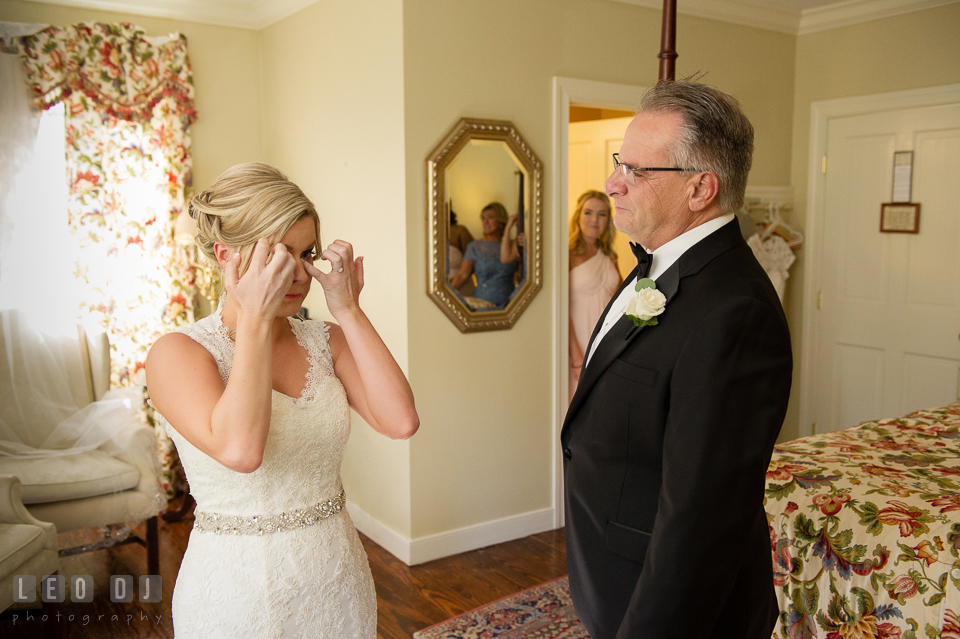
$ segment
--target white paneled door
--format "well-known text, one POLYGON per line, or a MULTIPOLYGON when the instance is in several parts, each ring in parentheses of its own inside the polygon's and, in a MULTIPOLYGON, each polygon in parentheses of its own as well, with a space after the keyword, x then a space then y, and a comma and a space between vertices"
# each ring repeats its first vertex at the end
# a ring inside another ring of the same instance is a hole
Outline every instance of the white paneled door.
POLYGON ((823 233, 822 306, 819 314, 815 421, 820 432, 842 429, 869 420, 895 416, 957 400, 960 389, 960 206, 956 185, 960 182, 960 104, 830 119, 828 124, 823 233), (880 226, 881 203, 892 201, 894 151, 913 151, 912 202, 921 203, 919 234, 881 233, 880 226))
MULTIPOLYGON (((568 145, 568 201, 571 215, 580 195, 587 190, 604 191, 604 185, 613 170, 612 154, 619 152, 626 129, 633 116, 629 117, 577 122, 569 124, 568 145)), ((635 264, 629 245, 629 239, 624 233, 618 233, 614 247, 617 253, 621 275, 625 277, 632 269, 635 264)))

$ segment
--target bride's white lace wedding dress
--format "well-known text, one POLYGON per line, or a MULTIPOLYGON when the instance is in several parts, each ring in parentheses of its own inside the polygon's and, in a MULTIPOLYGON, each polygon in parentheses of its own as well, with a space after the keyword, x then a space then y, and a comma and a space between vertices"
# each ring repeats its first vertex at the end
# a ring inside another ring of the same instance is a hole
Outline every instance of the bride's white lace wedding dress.
MULTIPOLYGON (((376 634, 376 594, 366 555, 345 508, 339 470, 350 429, 350 414, 344 389, 334 372, 325 323, 290 319, 292 330, 308 354, 310 366, 305 387, 299 399, 273 391, 271 424, 261 467, 247 475, 226 468, 190 444, 165 421, 164 426, 175 442, 197 506, 196 519, 176 582, 172 604, 174 628, 177 639, 313 637, 328 639, 372 639, 376 634)), ((231 371, 234 346, 218 313, 180 329, 212 353, 225 384, 231 371)))

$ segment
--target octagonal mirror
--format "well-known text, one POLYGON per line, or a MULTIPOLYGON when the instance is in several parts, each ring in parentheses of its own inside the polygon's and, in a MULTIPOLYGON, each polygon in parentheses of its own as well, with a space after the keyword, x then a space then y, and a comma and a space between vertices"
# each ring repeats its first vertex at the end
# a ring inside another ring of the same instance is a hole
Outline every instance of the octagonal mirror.
POLYGON ((428 294, 462 332, 510 329, 542 286, 542 164, 511 122, 463 118, 457 123, 427 159, 428 294))

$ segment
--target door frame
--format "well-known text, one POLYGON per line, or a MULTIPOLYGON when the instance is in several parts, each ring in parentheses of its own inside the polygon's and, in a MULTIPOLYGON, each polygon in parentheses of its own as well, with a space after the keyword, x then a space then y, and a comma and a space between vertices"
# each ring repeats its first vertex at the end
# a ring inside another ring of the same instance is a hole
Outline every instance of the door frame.
POLYGON ((559 276, 553 278, 553 298, 556 304, 553 314, 554 361, 555 365, 554 386, 554 425, 552 437, 554 528, 564 526, 564 498, 563 471, 560 442, 560 432, 567 409, 569 316, 568 281, 569 268, 568 243, 568 199, 567 195, 569 111, 571 105, 622 110, 635 110, 646 87, 554 76, 553 81, 554 128, 552 162, 553 201, 555 201, 553 230, 549 239, 553 249, 553 258, 547 267, 559 276))
POLYGON ((806 236, 807 240, 804 272, 803 315, 803 327, 801 343, 800 398, 798 437, 812 435, 817 403, 816 374, 820 367, 817 358, 820 333, 820 315, 817 308, 818 293, 822 290, 823 230, 825 202, 825 175, 822 170, 823 159, 827 154, 827 138, 830 119, 874 114, 892 111, 960 103, 960 83, 940 86, 819 101, 811 103, 808 167, 806 236))

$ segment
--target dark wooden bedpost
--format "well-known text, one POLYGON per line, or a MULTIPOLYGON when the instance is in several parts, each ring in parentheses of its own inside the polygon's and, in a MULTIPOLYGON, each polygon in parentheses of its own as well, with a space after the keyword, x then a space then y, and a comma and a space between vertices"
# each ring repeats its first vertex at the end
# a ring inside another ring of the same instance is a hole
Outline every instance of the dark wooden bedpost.
POLYGON ((675 61, 678 55, 675 49, 676 35, 676 0, 663 0, 663 5, 661 39, 661 50, 658 56, 660 61, 659 68, 659 82, 669 82, 675 80, 675 61))

